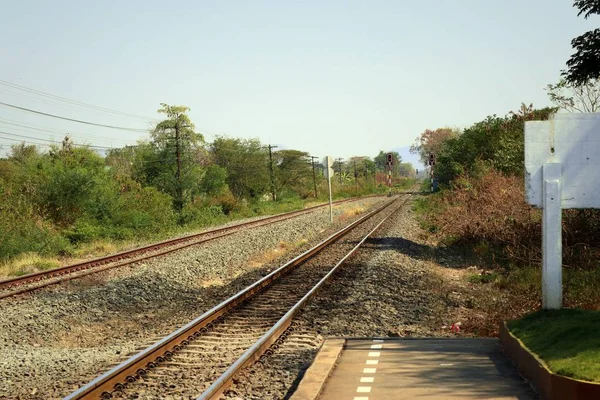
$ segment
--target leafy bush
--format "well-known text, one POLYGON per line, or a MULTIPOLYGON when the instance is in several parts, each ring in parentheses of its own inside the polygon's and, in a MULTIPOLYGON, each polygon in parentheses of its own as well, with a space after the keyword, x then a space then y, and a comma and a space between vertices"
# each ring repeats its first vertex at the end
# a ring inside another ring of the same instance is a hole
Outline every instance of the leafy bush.
POLYGON ((557 110, 553 108, 535 109, 523 105, 518 112, 510 112, 506 117, 490 116, 466 129, 462 134, 450 138, 443 142, 436 157, 435 175, 441 184, 448 184, 457 177, 466 174, 473 176, 482 165, 491 166, 505 174, 522 176, 524 166, 524 122, 534 120, 546 120, 557 110))
POLYGON ((22 253, 31 252, 36 252, 40 254, 65 254, 70 252, 69 242, 54 229, 51 224, 40 218, 32 205, 25 196, 5 192, 0 194, 0 247, 0 259, 8 259, 22 253))

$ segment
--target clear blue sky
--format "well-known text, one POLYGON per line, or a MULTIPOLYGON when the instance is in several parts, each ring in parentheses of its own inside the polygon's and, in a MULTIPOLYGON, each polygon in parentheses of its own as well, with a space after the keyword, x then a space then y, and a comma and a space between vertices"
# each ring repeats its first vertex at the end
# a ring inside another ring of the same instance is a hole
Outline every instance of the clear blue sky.
MULTIPOLYGON (((155 118, 159 102, 188 105, 198 130, 210 140, 217 134, 248 138, 257 136, 261 141, 304 150, 319 156, 375 155, 378 150, 408 146, 423 129, 444 126, 465 127, 491 114, 503 114, 525 102, 539 107, 549 105, 544 88, 547 83, 556 82, 571 52, 570 39, 599 25, 597 17, 588 21, 577 17, 571 1, 566 0, 296 1, 23 1, 4 1, 2 6, 0 79, 83 102, 155 118)), ((51 134, 0 123, 0 130, 49 139, 61 139, 60 131, 75 132, 74 139, 100 145, 133 143, 144 134, 90 127, 6 109, 0 106, 0 119, 57 130, 51 134)), ((70 117, 114 125, 147 128, 148 122, 61 105, 0 86, 0 101, 70 117)), ((0 138, 0 144, 11 143, 0 138)))

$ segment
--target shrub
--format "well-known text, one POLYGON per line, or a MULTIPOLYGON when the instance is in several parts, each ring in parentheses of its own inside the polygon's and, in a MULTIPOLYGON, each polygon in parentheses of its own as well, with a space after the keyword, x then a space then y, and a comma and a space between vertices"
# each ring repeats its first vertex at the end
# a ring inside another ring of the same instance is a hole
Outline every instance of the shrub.
POLYGON ((540 261, 541 227, 540 212, 525 203, 523 186, 521 178, 506 175, 490 167, 479 179, 463 175, 455 180, 451 189, 429 197, 427 201, 432 203, 429 208, 436 211, 428 214, 426 218, 429 224, 436 227, 446 240, 454 244, 469 243, 473 244, 483 242, 503 250, 505 255, 529 263, 540 261))

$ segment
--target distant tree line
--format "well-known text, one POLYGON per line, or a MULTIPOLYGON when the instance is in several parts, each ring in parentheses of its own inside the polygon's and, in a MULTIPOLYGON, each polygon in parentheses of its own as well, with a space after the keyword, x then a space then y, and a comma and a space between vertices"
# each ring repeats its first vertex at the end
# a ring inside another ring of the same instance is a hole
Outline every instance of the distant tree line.
MULTIPOLYGON (((221 136, 209 143, 198 133, 189 117, 187 107, 162 104, 159 111, 166 117, 153 128, 149 141, 140 141, 137 145, 111 149, 103 155, 86 146, 79 146, 66 139, 61 146, 52 146, 48 152, 40 152, 36 146, 23 143, 13 146, 8 156, 0 162, 0 259, 7 259, 24 252, 34 252, 42 254, 70 254, 78 244, 99 240, 118 240, 149 237, 183 227, 194 228, 233 218, 283 211, 290 207, 299 207, 303 199, 317 198, 324 200, 327 196, 322 164, 307 152, 291 149, 273 149, 270 154, 268 146, 255 139, 241 139, 221 136)), ((337 196, 361 195, 385 189, 386 152, 382 151, 375 157, 360 156, 337 162, 332 183, 337 196)), ((394 153, 393 175, 395 180, 414 176, 412 165, 402 162, 398 154, 394 153)))

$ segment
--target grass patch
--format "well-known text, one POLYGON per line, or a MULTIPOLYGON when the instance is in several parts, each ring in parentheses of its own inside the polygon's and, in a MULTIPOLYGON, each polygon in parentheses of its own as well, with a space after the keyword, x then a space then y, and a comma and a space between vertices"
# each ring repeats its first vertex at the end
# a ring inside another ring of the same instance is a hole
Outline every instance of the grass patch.
POLYGON ((11 276, 20 276, 40 271, 59 267, 60 263, 57 258, 43 257, 36 253, 24 253, 9 262, 6 262, 0 265, 0 276, 6 277, 11 276))
POLYGON ((596 311, 576 309, 562 309, 564 310, 538 311, 519 320, 509 322, 508 326, 512 333, 516 336, 532 351, 545 361, 552 371, 561 375, 577 379, 596 382, 600 382, 600 328, 600 312, 596 311))
POLYGON ((468 281, 471 283, 476 284, 484 284, 493 282, 497 280, 499 275, 497 273, 493 272, 491 273, 473 274, 468 277, 468 281))

